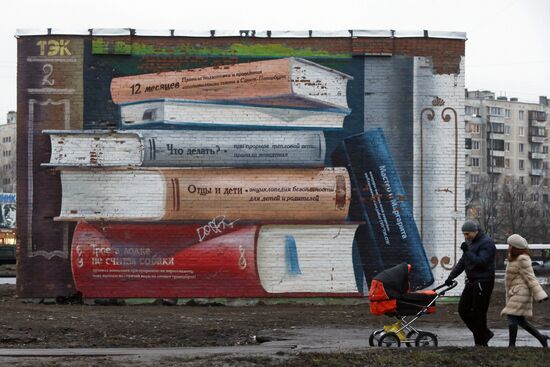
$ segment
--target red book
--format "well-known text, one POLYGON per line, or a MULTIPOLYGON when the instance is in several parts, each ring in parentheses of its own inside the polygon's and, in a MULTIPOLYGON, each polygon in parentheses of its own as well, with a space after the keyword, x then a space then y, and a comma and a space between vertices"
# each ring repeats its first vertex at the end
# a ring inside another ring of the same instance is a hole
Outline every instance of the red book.
POLYGON ((352 243, 357 225, 241 225, 229 222, 220 216, 205 224, 126 223, 110 224, 80 222, 75 229, 72 245, 71 263, 76 288, 86 298, 149 298, 309 296, 359 296, 352 260, 352 243))

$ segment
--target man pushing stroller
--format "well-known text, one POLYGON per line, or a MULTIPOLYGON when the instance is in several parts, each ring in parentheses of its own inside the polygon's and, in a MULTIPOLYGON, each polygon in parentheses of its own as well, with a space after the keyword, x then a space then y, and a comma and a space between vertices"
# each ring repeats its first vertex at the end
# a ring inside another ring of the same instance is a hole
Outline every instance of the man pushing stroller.
POLYGON ((487 346, 489 341, 495 334, 487 328, 487 313, 495 281, 495 260, 496 248, 494 242, 490 237, 483 233, 477 224, 471 221, 467 221, 462 225, 462 230, 465 240, 461 245, 462 256, 453 269, 444 284, 451 285, 454 279, 460 275, 464 270, 466 274, 466 279, 463 291, 459 302, 458 311, 461 318, 469 329, 473 334, 476 346, 487 346))

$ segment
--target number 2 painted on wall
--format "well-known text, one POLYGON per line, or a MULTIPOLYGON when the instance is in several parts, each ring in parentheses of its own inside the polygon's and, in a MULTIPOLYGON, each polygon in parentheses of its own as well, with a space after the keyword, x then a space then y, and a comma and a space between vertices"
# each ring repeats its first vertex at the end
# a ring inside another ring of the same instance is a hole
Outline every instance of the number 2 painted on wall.
POLYGON ((53 66, 50 64, 46 64, 44 65, 43 66, 43 71, 44 75, 42 81, 42 85, 47 85, 52 86, 55 84, 55 80, 51 79, 50 81, 50 76, 52 75, 53 71, 53 66))

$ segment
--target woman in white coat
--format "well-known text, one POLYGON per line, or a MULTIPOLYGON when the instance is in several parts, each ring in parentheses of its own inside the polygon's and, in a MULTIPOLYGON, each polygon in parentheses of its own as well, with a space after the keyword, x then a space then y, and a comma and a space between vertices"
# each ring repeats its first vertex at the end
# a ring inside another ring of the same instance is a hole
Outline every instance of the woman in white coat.
POLYGON ((548 296, 542 288, 534 274, 528 248, 527 241, 521 236, 517 234, 513 234, 506 240, 509 246, 508 253, 508 264, 506 268, 505 278, 506 296, 506 304, 504 308, 501 312, 501 315, 507 315, 509 330, 509 346, 514 348, 519 325, 536 338, 541 343, 543 347, 548 347, 548 341, 549 337, 540 333, 535 327, 527 322, 526 317, 533 317, 532 307, 533 299, 538 302, 548 299, 548 296))

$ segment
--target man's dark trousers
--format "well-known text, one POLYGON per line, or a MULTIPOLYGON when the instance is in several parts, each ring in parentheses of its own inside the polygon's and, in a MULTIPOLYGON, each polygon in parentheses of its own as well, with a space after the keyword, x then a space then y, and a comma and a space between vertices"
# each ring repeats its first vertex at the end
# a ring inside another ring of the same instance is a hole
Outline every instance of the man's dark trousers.
POLYGON ((487 343, 490 338, 490 332, 487 326, 487 313, 494 284, 494 279, 474 281, 467 281, 461 296, 458 308, 459 314, 466 325, 473 334, 476 346, 487 346, 487 343))

